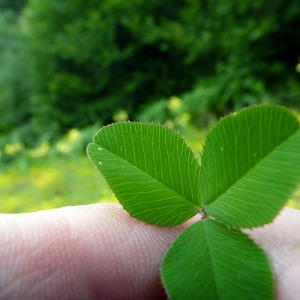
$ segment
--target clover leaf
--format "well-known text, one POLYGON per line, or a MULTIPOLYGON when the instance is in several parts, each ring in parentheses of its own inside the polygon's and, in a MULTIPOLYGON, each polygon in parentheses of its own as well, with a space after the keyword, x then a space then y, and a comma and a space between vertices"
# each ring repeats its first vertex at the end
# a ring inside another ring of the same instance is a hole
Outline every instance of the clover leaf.
POLYGON ((201 158, 201 167, 192 151, 178 133, 164 126, 154 124, 130 122, 108 125, 97 132, 92 143, 88 145, 87 151, 91 160, 104 176, 120 202, 130 215, 148 223, 160 226, 173 226, 182 223, 199 212, 205 217, 187 228, 178 236, 164 256, 160 270, 162 282, 170 299, 235 299, 241 296, 245 299, 274 299, 273 277, 270 264, 265 254, 247 235, 240 231, 241 228, 250 228, 271 222, 283 206, 292 192, 300 181, 300 125, 296 117, 286 109, 270 105, 247 108, 221 119, 207 135, 201 158))

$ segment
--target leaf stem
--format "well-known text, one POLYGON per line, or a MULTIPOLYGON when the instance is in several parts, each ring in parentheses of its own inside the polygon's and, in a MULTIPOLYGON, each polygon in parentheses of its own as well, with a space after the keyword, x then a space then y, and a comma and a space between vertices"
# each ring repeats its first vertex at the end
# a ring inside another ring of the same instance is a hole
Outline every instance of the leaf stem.
POLYGON ((210 215, 206 213, 205 209, 202 207, 201 207, 199 211, 200 217, 201 215, 201 220, 203 220, 207 218, 210 218, 210 215))

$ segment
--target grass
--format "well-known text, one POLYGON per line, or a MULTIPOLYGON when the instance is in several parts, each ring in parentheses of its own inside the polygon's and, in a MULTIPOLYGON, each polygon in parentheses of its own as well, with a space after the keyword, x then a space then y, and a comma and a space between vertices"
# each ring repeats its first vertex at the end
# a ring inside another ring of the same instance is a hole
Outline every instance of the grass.
POLYGON ((75 157, 69 158, 65 156, 41 159, 31 162, 29 166, 20 170, 18 167, 13 167, 4 173, 0 173, 0 197, 2 201, 0 203, 0 212, 5 213, 12 213, 27 212, 55 208, 65 206, 87 204, 103 201, 116 201, 106 182, 103 178, 92 165, 86 156, 82 155, 75 157))

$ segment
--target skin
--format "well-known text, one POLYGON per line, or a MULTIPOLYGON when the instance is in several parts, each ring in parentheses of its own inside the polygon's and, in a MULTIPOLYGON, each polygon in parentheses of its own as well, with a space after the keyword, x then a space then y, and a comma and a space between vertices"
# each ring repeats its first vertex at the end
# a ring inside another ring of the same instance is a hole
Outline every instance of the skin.
MULTIPOLYGON (((104 203, 92 205, 71 207, 25 214, 11 215, 0 215, 0 299, 166 299, 165 295, 159 279, 159 265, 164 253, 178 233, 195 220, 195 218, 182 225, 171 228, 161 228, 146 224, 130 217, 119 204, 104 203)), ((300 226, 300 211, 291 209, 285 208, 271 224, 252 230, 245 230, 268 254, 275 274, 276 292, 276 298, 286 300, 299 299, 300 291, 300 226)))

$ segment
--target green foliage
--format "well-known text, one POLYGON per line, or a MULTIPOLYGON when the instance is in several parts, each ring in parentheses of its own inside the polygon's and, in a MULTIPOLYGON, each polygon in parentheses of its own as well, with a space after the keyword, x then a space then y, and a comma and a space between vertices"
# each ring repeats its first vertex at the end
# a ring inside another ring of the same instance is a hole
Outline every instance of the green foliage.
POLYGON ((9 10, 14 13, 17 14, 23 9, 26 4, 27 0, 0 0, 0 9, 1 11, 5 10, 9 10))
POLYGON ((218 114, 252 104, 273 102, 300 105, 299 76, 295 70, 299 57, 299 45, 300 12, 298 1, 275 0, 270 3, 247 1, 200 1, 195 0, 174 2, 169 0, 157 1, 134 0, 129 2, 122 0, 82 1, 67 1, 54 0, 43 2, 38 0, 18 1, 1 0, 0 7, 4 9, 0 13, 0 63, 0 135, 12 135, 12 140, 20 140, 26 145, 33 145, 42 141, 55 139, 72 128, 83 128, 100 119, 103 124, 109 122, 116 111, 126 110, 133 119, 137 116, 141 107, 154 101, 174 95, 180 96, 185 95, 186 107, 196 123, 204 109, 218 114), (16 12, 9 21, 5 16, 8 10, 16 12))
POLYGON ((28 60, 26 49, 22 49, 22 36, 19 31, 18 26, 15 22, 15 17, 11 11, 5 11, 0 14, 0 62, 1 66, 0 77, 0 138, 11 132, 9 139, 15 141, 19 139, 22 140, 22 135, 27 136, 26 140, 30 140, 29 130, 32 130, 31 126, 26 122, 30 116, 30 107, 26 101, 24 101, 28 96, 28 73, 24 61, 28 60), (15 129, 19 127, 19 131, 16 135, 15 129))
POLYGON ((161 276, 168 295, 171 299, 231 299, 236 295, 243 295, 244 299, 253 299, 255 293, 257 299, 272 299, 274 290, 271 269, 266 256, 247 236, 239 231, 240 228, 250 228, 270 222, 284 205, 292 192, 300 181, 300 151, 300 124, 296 117, 283 108, 268 105, 246 108, 221 120, 207 136, 202 155, 200 168, 192 153, 182 139, 173 131, 160 125, 139 123, 125 123, 113 124, 103 128, 94 136, 93 143, 88 145, 87 151, 91 160, 104 176, 125 209, 134 217, 159 226, 172 226, 183 222, 200 211, 202 219, 182 232, 167 252, 161 266, 161 276))
POLYGON ((104 179, 99 177, 96 171, 91 169, 89 161, 87 161, 85 156, 80 155, 74 156, 67 155, 53 156, 48 153, 42 157, 29 160, 20 160, 16 162, 7 170, 0 169, 0 213, 23 213, 56 208, 73 205, 81 205, 102 202, 115 202, 116 200, 109 189, 104 179))
MULTIPOLYGON (((121 1, 94 1, 93 9, 82 0, 75 3, 61 4, 56 1, 50 1, 45 5, 39 1, 31 0, 23 15, 22 22, 28 29, 25 33, 33 55, 30 80, 33 97, 28 98, 34 107, 32 118, 40 135, 49 129, 49 125, 56 123, 49 131, 58 134, 75 123, 81 128, 98 120, 100 115, 103 122, 108 122, 117 109, 126 109, 131 113, 135 104, 155 98, 164 91, 164 95, 168 95, 172 90, 166 90, 165 83, 171 75, 166 57, 154 48, 146 45, 141 41, 142 37, 135 36, 141 21, 151 12, 141 9, 139 1, 130 2, 130 9, 121 1), (135 14, 138 18, 137 24, 133 26, 135 22, 135 14), (149 58, 149 51, 154 53, 149 58), (164 75, 157 78, 158 73, 164 75), (130 18, 133 24, 127 22, 130 18)), ((163 15, 166 10, 158 2, 149 10, 155 10, 158 15, 163 15)), ((181 92, 177 83, 173 82, 174 93, 181 92)))

